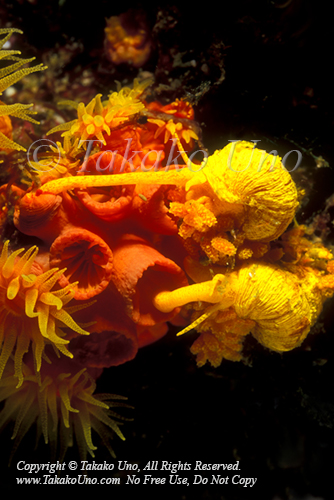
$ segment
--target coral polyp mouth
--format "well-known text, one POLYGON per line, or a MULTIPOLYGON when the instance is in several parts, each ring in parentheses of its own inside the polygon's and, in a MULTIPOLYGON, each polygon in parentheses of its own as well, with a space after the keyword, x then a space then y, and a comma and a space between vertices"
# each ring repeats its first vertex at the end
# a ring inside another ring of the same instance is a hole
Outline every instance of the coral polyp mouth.
POLYGON ((63 287, 67 286, 69 282, 75 280, 79 282, 78 286, 74 296, 76 300, 84 300, 92 297, 98 294, 106 288, 110 282, 111 276, 113 257, 112 253, 109 247, 101 238, 86 230, 76 229, 67 231, 56 239, 50 249, 50 265, 57 263, 57 267, 66 268, 58 283, 63 287))
POLYGON ((76 193, 82 204, 92 213, 104 221, 115 221, 120 220, 128 214, 132 207, 132 201, 134 186, 114 186, 107 188, 89 188, 86 190, 77 190, 76 193))

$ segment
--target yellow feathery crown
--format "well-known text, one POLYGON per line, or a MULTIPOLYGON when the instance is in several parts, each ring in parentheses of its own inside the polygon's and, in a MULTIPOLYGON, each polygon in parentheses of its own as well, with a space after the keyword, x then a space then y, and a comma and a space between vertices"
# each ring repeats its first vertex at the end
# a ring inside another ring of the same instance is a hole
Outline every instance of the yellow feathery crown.
MULTIPOLYGON (((9 87, 19 81, 25 76, 35 72, 44 70, 47 68, 42 64, 26 68, 20 68, 25 64, 29 63, 36 58, 24 59, 17 56, 20 55, 20 51, 14 50, 5 50, 3 47, 13 33, 18 33, 22 34, 22 31, 14 28, 2 28, 0 31, 0 35, 6 35, 0 42, 0 60, 10 60, 15 61, 15 63, 0 69, 0 95, 9 87)), ((0 117, 4 117, 10 115, 37 124, 39 123, 30 116, 32 114, 36 114, 36 112, 30 110, 32 104, 22 104, 18 103, 10 105, 6 105, 0 102, 0 117)), ((0 133, 0 149, 11 150, 9 149, 25 151, 23 147, 13 141, 1 132, 0 133)))

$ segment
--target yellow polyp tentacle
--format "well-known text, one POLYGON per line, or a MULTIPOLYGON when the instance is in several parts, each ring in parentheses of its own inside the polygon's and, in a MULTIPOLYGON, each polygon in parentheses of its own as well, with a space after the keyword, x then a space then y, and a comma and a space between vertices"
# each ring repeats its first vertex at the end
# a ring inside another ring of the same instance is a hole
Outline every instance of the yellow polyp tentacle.
POLYGON ((200 324, 206 320, 210 315, 221 308, 221 304, 219 303, 207 308, 206 312, 189 325, 180 332, 176 334, 178 335, 176 336, 180 336, 195 328, 200 324))
MULTIPOLYGON (((75 388, 76 396, 79 398, 77 399, 81 399, 78 395, 84 393, 84 394, 90 389, 86 388, 87 382, 89 379, 87 372, 85 370, 85 372, 80 382, 76 384, 75 383, 75 388)), ((72 377, 70 386, 71 390, 74 386, 73 379, 72 377)))
POLYGON ((22 384, 24 379, 22 371, 22 367, 23 359, 24 354, 28 352, 30 343, 30 339, 29 336, 24 335, 20 335, 17 339, 16 349, 15 354, 14 361, 14 365, 15 369, 14 374, 19 380, 18 384, 17 384, 16 388, 19 388, 22 384))
POLYGON ((22 287, 25 288, 31 288, 34 284, 37 278, 37 276, 33 274, 25 275, 26 274, 21 274, 22 282, 22 287))
POLYGON ((86 392, 84 391, 80 393, 79 392, 77 397, 83 401, 95 406, 101 407, 107 409, 109 409, 109 406, 101 401, 98 400, 86 392))
POLYGON ((2 375, 5 367, 10 356, 13 350, 14 346, 16 342, 17 335, 15 331, 10 331, 6 336, 4 342, 2 346, 0 360, 0 379, 2 375))
POLYGON ((98 94, 95 98, 96 102, 95 103, 95 112, 98 114, 96 115, 101 115, 103 111, 103 106, 101 100, 102 94, 98 94))
POLYGON ((29 249, 22 257, 18 266, 18 267, 20 274, 29 274, 33 263, 38 253, 38 247, 34 246, 29 249), (22 264, 22 269, 21 267, 22 264))
POLYGON ((86 368, 83 368, 83 369, 76 373, 70 380, 68 385, 71 389, 72 388, 76 385, 77 388, 77 390, 80 386, 77 385, 76 384, 77 380, 78 381, 82 374, 85 374, 81 383, 82 387, 83 388, 86 383, 87 379, 87 375, 86 368))
POLYGON ((62 400, 61 401, 61 413, 63 421, 65 427, 68 428, 70 427, 69 420, 69 412, 64 404, 62 400))
POLYGON ((90 450, 95 450, 98 448, 93 445, 91 434, 91 426, 89 413, 87 409, 86 405, 83 405, 79 413, 79 419, 81 423, 85 439, 86 442, 90 450))
POLYGON ((45 344, 44 343, 44 338, 39 335, 35 335, 33 341, 33 348, 34 358, 36 366, 36 371, 39 372, 41 367, 42 359, 42 355, 44 351, 45 344))
POLYGON ((104 144, 102 145, 106 145, 106 142, 101 131, 100 131, 96 133, 96 137, 104 144))
POLYGON ((40 295, 39 300, 46 305, 50 306, 54 306, 59 310, 63 307, 63 303, 60 298, 57 297, 53 294, 49 292, 45 292, 40 295))
POLYGON ((62 350, 60 346, 63 345, 68 344, 69 342, 69 340, 62 339, 62 338, 57 336, 52 330, 48 329, 48 333, 47 337, 49 341, 56 345, 56 347, 60 350, 62 350))
MULTIPOLYGON (((40 288, 43 283, 45 282, 53 275, 57 272, 59 268, 53 268, 38 276, 37 277, 34 284, 36 288, 40 288)), ((50 290, 48 289, 43 289, 43 292, 48 291, 50 290)))
POLYGON ((89 335, 89 332, 86 331, 81 328, 77 324, 67 312, 63 309, 59 311, 57 311, 52 313, 53 317, 61 321, 67 326, 76 332, 83 335, 89 335))
POLYGON ((101 97, 102 95, 103 94, 98 94, 98 95, 94 97, 86 107, 86 113, 90 115, 93 113, 96 103, 96 99, 101 97))
POLYGON ((103 125, 103 129, 109 136, 111 133, 110 128, 104 123, 103 125))
POLYGON ((5 310, 0 315, 0 347, 2 344, 5 330, 5 326, 7 315, 8 317, 9 312, 5 310))
POLYGON ((187 286, 171 291, 161 292, 157 294, 153 300, 153 305, 160 311, 165 313, 170 312, 177 307, 180 307, 191 302, 201 301, 213 303, 222 302, 225 304, 221 307, 229 307, 231 301, 234 296, 230 283, 232 275, 228 276, 217 274, 212 280, 187 286))
MULTIPOLYGON (((71 129, 77 122, 77 120, 73 120, 70 122, 64 123, 57 126, 53 128, 46 133, 46 137, 47 136, 59 131, 67 131, 71 129)), ((62 136, 66 137, 65 132, 62 136)))
POLYGON ((2 268, 2 273, 3 277, 7 279, 10 278, 13 272, 15 265, 15 261, 17 256, 24 251, 24 249, 21 249, 14 251, 8 258, 2 268))
MULTIPOLYGON (((86 110, 85 106, 83 102, 81 102, 78 104, 77 111, 79 121, 81 118, 82 120, 83 115, 86 114, 86 110)), ((77 120, 73 121, 76 122, 76 121, 77 120)))
POLYGON ((53 273, 53 276, 52 276, 40 286, 39 291, 42 294, 46 292, 49 292, 51 289, 66 270, 66 268, 59 270, 55 268, 56 269, 52 269, 53 273))
POLYGON ((66 346, 59 343, 57 343, 56 346, 59 351, 66 356, 72 359, 74 357, 72 353, 68 350, 66 346))
POLYGON ((21 404, 15 422, 15 424, 13 432, 11 439, 15 439, 20 429, 21 424, 23 421, 34 401, 34 395, 33 388, 31 388, 31 390, 26 393, 24 401, 21 404))
POLYGON ((38 296, 38 290, 36 289, 30 289, 32 290, 28 290, 25 294, 25 313, 29 318, 33 318, 38 316, 39 314, 38 312, 34 312, 34 311, 38 296))
POLYGON ((7 240, 4 244, 2 250, 0 260, 0 268, 2 268, 2 267, 7 260, 8 256, 8 252, 9 240, 7 240))
POLYGON ((82 120, 85 126, 86 124, 87 126, 93 123, 94 119, 93 118, 90 114, 85 113, 82 117, 82 120))
POLYGON ((39 391, 41 392, 45 390, 47 386, 51 385, 53 381, 53 380, 48 374, 44 379, 40 386, 39 391))
POLYGON ((104 126, 104 120, 102 116, 98 115, 96 115, 93 120, 94 125, 99 128, 104 126))
POLYGON ((56 430, 58 426, 58 420, 57 399, 57 395, 56 390, 54 386, 54 384, 52 384, 52 385, 48 387, 48 396, 47 400, 48 404, 48 408, 49 408, 53 424, 53 431, 57 431, 56 430))
POLYGON ((166 144, 168 141, 171 134, 170 130, 167 129, 169 128, 166 128, 164 136, 164 143, 166 144))
POLYGON ((69 394, 68 393, 68 389, 66 383, 60 383, 59 388, 59 393, 61 397, 62 402, 67 410, 72 412, 79 413, 79 410, 76 409, 71 407, 69 394))
POLYGON ((205 166, 207 162, 207 158, 200 164, 202 165, 195 164, 191 162, 186 153, 180 141, 180 139, 176 134, 175 138, 178 140, 176 142, 178 147, 178 151, 180 152, 182 158, 186 165, 192 172, 196 173, 196 171, 198 171, 202 170, 205 166))
MULTIPOLYGON (((97 302, 98 301, 94 300, 88 303, 72 306, 66 308, 66 312, 71 315, 76 312, 78 311, 86 308, 89 307, 97 302)), ((95 324, 95 322, 93 322, 89 324, 95 324)))
POLYGON ((47 390, 43 390, 38 392, 38 396, 39 412, 42 430, 42 431, 44 438, 45 443, 48 444, 48 420, 47 399, 47 390))
POLYGON ((183 185, 194 176, 195 173, 184 167, 182 170, 171 170, 167 172, 163 171, 157 172, 138 172, 110 175, 100 175, 96 176, 92 175, 62 178, 45 183, 37 192, 37 194, 47 193, 52 194, 58 194, 66 190, 77 189, 86 189, 90 187, 100 187, 124 185, 142 184, 171 185, 183 185))
POLYGON ((82 146, 82 143, 85 150, 87 146, 86 141, 88 138, 90 134, 89 134, 87 130, 88 126, 82 133, 80 139, 80 146, 82 146))
POLYGON ((47 338, 58 347, 60 345, 69 343, 69 340, 66 340, 60 337, 56 334, 56 327, 55 322, 53 318, 49 316, 48 318, 47 327, 47 338))
POLYGON ((48 332, 48 327, 47 329, 48 324, 49 312, 49 306, 46 305, 41 303, 37 303, 38 319, 38 323, 40 332, 43 337, 47 338, 49 337, 48 332))
POLYGON ((18 276, 12 280, 11 281, 7 289, 7 297, 9 300, 13 300, 17 295, 20 289, 20 277, 18 276))
MULTIPOLYGON (((90 413, 96 417, 99 420, 109 427, 117 434, 120 439, 125 440, 125 438, 115 421, 113 419, 109 418, 107 414, 103 412, 100 408, 95 407, 91 407, 90 409, 90 413)), ((110 412, 111 416, 114 412, 110 412)))
MULTIPOLYGON (((71 288, 72 289, 67 290, 65 295, 63 295, 59 296, 61 298, 63 305, 64 306, 73 299, 73 298, 75 294, 75 290, 71 288)), ((55 295, 57 296, 59 295, 55 295)), ((72 314, 71 312, 70 314, 72 314)))
POLYGON ((38 252, 38 248, 35 246, 27 250, 24 254, 16 264, 15 267, 15 271, 17 275, 22 274, 29 274, 33 262, 38 252))
MULTIPOLYGON (((96 130, 95 126, 92 124, 91 124, 87 126, 86 129, 82 135, 83 140, 84 140, 90 135, 91 135, 95 134, 96 130)), ((105 142, 103 139, 103 143, 105 146, 105 142)))

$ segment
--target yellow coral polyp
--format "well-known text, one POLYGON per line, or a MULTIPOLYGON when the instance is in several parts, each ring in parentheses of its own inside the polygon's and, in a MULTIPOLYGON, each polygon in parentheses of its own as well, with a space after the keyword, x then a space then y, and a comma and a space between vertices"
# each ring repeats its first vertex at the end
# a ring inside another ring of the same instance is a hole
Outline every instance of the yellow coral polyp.
POLYGON ((174 138, 182 139, 188 144, 192 138, 193 139, 198 140, 199 138, 197 134, 193 130, 189 128, 185 128, 181 122, 176 123, 171 119, 166 122, 160 119, 148 118, 148 122, 157 125, 158 127, 154 135, 155 139, 164 132, 164 143, 167 143, 170 137, 174 138))
POLYGON ((139 98, 147 87, 153 83, 151 79, 144 80, 140 83, 135 78, 133 88, 125 87, 118 92, 113 92, 109 97, 109 99, 106 105, 106 121, 111 127, 116 127, 134 115, 144 110, 145 106, 139 98))
POLYGON ((79 138, 79 143, 95 137, 105 145, 105 140, 103 135, 103 131, 110 135, 110 129, 106 124, 104 118, 99 114, 103 112, 101 101, 101 95, 97 95, 86 107, 82 102, 78 105, 78 119, 74 125, 70 129, 69 135, 79 138))
POLYGON ((63 145, 59 142, 56 143, 56 147, 50 145, 50 150, 40 157, 39 161, 37 162, 32 161, 29 155, 29 166, 33 169, 33 173, 39 175, 41 183, 46 182, 55 178, 70 176, 77 173, 78 168, 80 161, 76 159, 79 153, 78 147, 79 139, 73 139, 70 137, 65 137, 63 145))
POLYGON ((106 103, 101 101, 102 94, 99 94, 92 99, 87 106, 82 102, 78 104, 71 102, 71 105, 77 106, 77 119, 71 121, 57 126, 50 130, 47 135, 60 131, 65 131, 62 135, 66 138, 75 138, 79 139, 79 146, 87 147, 87 141, 95 139, 101 141, 105 146, 106 142, 104 134, 109 136, 112 129, 117 127, 128 120, 136 114, 145 109, 144 104, 139 100, 139 96, 143 93, 146 87, 151 84, 151 80, 146 80, 140 83, 135 79, 133 89, 125 87, 118 92, 113 92, 106 103))
POLYGON ((76 283, 56 291, 51 290, 65 270, 51 269, 42 274, 38 275, 31 272, 34 261, 38 251, 37 247, 32 247, 20 257, 19 256, 25 249, 19 249, 8 256, 8 241, 3 245, 0 261, 0 378, 11 354, 15 350, 15 375, 19 380, 19 385, 23 382, 22 368, 22 360, 25 353, 29 351, 30 343, 32 345, 37 373, 41 367, 43 353, 46 344, 51 344, 62 353, 68 357, 72 357, 66 346, 69 341, 63 338, 65 335, 61 328, 65 325, 78 334, 89 335, 72 318, 70 314, 75 311, 77 307, 65 309, 64 307, 73 297, 76 283))
POLYGON ((46 444, 50 444, 54 459, 62 461, 68 448, 73 446, 73 436, 75 436, 82 461, 86 459, 87 453, 94 457, 94 451, 98 448, 93 444, 92 435, 92 429, 98 434, 111 454, 115 459, 115 454, 109 443, 115 433, 120 439, 125 440, 119 426, 118 420, 125 420, 111 409, 116 406, 128 406, 119 401, 127 398, 111 394, 94 395, 96 384, 86 371, 73 366, 70 372, 63 372, 61 366, 54 368, 54 364, 43 366, 38 376, 24 363, 22 367, 22 384, 17 388, 13 364, 10 360, 0 384, 0 401, 6 401, 0 417, 0 428, 5 426, 14 418, 15 424, 12 437, 14 444, 12 455, 31 426, 36 423, 37 429, 41 431, 46 444))
POLYGON ((106 37, 105 44, 108 56, 114 64, 129 63, 136 67, 142 66, 146 61, 150 54, 150 41, 148 37, 147 29, 144 20, 136 19, 136 16, 132 17, 129 12, 118 16, 113 16, 107 20, 107 26, 105 29, 106 37), (126 27, 131 19, 131 30, 124 28, 123 23, 126 27), (133 21, 137 22, 134 28, 133 21))

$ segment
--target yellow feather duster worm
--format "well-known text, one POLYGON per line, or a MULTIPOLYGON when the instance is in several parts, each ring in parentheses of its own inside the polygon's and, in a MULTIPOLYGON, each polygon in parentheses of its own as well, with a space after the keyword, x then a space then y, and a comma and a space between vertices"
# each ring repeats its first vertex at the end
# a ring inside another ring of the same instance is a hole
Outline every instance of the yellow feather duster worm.
MULTIPOLYGON (((0 28, 0 35, 7 35, 0 40, 0 60, 11 60, 16 62, 0 69, 0 95, 9 87, 19 81, 25 76, 35 72, 48 69, 42 64, 31 67, 21 68, 24 64, 29 63, 35 59, 34 57, 29 59, 20 59, 20 51, 14 50, 6 50, 2 48, 14 32, 22 34, 22 31, 14 28, 0 28)), ((37 124, 39 123, 30 116, 37 113, 29 109, 33 104, 25 104, 17 103, 9 105, 0 102, 0 148, 7 151, 14 150, 25 151, 25 148, 11 140, 11 122, 9 116, 13 116, 37 124), (1 130, 5 125, 5 129, 1 130)))

